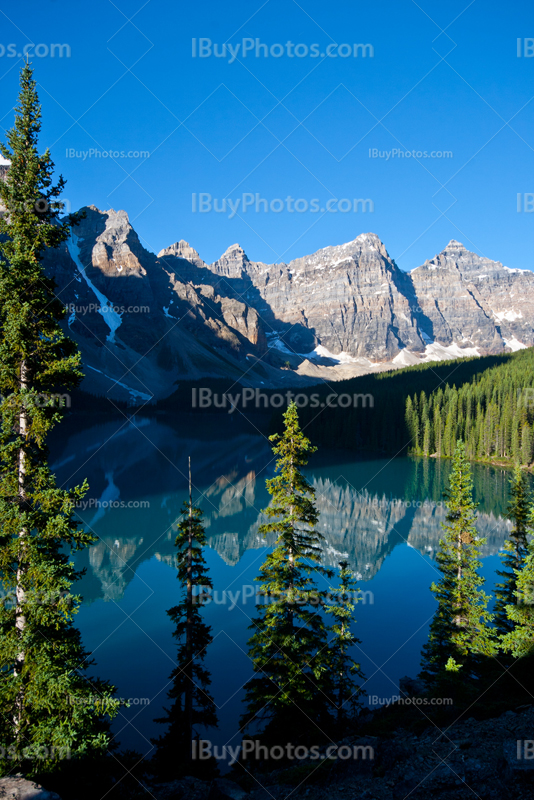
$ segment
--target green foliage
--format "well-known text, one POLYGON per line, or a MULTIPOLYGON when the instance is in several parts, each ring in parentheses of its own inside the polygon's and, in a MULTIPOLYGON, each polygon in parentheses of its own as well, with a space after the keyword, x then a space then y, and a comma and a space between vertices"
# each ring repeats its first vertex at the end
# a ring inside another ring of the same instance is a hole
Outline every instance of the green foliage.
POLYGON ((206 590, 213 587, 202 550, 206 543, 201 510, 193 505, 191 498, 184 504, 175 542, 177 549, 177 577, 183 588, 182 602, 167 611, 175 626, 173 634, 179 643, 175 668, 169 677, 173 684, 167 695, 173 702, 169 709, 165 709, 166 715, 156 721, 168 726, 166 733, 155 741, 157 751, 154 761, 158 775, 171 779, 193 774, 199 768, 203 778, 216 771, 213 761, 192 762, 192 741, 199 736, 196 726, 217 727, 217 718, 214 701, 209 692, 211 681, 210 675, 203 664, 207 649, 213 639, 210 628, 202 619, 201 608, 208 596, 206 590))
POLYGON ((437 686, 443 679, 446 671, 455 671, 463 666, 467 676, 477 677, 481 656, 492 656, 497 650, 489 627, 492 617, 486 608, 489 599, 480 588, 484 581, 478 574, 480 546, 484 543, 484 539, 479 538, 475 527, 476 507, 472 497, 472 477, 463 442, 458 441, 455 451, 446 502, 448 512, 443 526, 445 534, 436 558, 442 577, 438 583, 433 583, 431 588, 438 602, 438 607, 430 627, 429 641, 423 648, 423 656, 421 676, 429 686, 437 686))
POLYGON ((332 687, 327 639, 328 632, 322 613, 327 593, 317 588, 315 576, 333 574, 321 566, 323 536, 314 530, 318 517, 314 501, 314 490, 300 471, 316 449, 300 430, 296 405, 291 403, 284 415, 284 432, 270 437, 277 460, 275 477, 266 482, 273 503, 263 512, 270 521, 260 527, 261 534, 276 533, 275 548, 267 557, 260 571, 261 591, 264 601, 250 627, 254 632, 249 642, 249 653, 254 665, 254 677, 245 685, 247 710, 242 719, 243 728, 263 726, 263 738, 277 741, 317 740, 332 723, 331 710, 332 687))
MULTIPOLYGON (((412 438, 416 432, 410 429, 406 414, 407 397, 411 398, 413 406, 417 398, 417 416, 426 407, 428 415, 428 398, 448 385, 470 383, 490 370, 530 359, 530 372, 523 370, 529 381, 523 386, 533 386, 534 351, 526 350, 518 353, 476 358, 464 358, 443 362, 417 365, 398 370, 361 376, 330 385, 299 388, 299 392, 312 397, 308 404, 299 409, 301 425, 317 445, 376 453, 405 454, 413 445, 412 438), (349 406, 334 406, 327 399, 332 393, 351 396, 352 401, 349 406)), ((427 441, 435 419, 430 415, 422 426, 419 420, 418 442, 422 448, 427 427, 427 441)), ((270 429, 278 431, 282 412, 273 412, 270 429)), ((438 427, 437 443, 430 445, 428 452, 439 452, 442 429, 438 427)), ((456 440, 452 439, 452 451, 456 440)))
MULTIPOLYGON (((516 587, 514 593, 514 601, 505 607, 511 626, 511 630, 503 636, 501 644, 504 651, 510 652, 515 658, 534 655, 534 548, 532 540, 529 544, 528 554, 521 568, 515 570, 516 580, 516 587)), ((528 530, 529 534, 534 527, 534 504, 529 511, 528 530)))
POLYGON ((449 672, 453 672, 458 673, 462 667, 462 665, 457 663, 451 655, 448 660, 445 666, 445 670, 449 672))
POLYGON ((530 518, 532 501, 528 487, 526 474, 517 465, 510 483, 511 499, 509 505, 507 515, 512 522, 513 526, 508 539, 505 543, 502 555, 503 569, 496 573, 504 580, 497 585, 495 591, 496 598, 495 611, 495 625, 499 635, 504 636, 514 629, 514 620, 510 618, 507 612, 507 607, 514 604, 517 588, 517 575, 523 567, 528 554, 528 543, 527 536, 533 532, 530 523, 530 518))
POLYGON ((505 463, 531 465, 534 457, 534 349, 529 348, 473 377, 471 381, 462 383, 454 376, 458 386, 448 382, 420 400, 418 405, 416 394, 406 398, 405 412, 407 428, 411 441, 410 452, 420 455, 452 456, 457 438, 464 440, 467 455, 470 459, 498 461, 505 463), (422 439, 419 433, 421 428, 424 432, 422 439))
POLYGON ((86 484, 67 491, 58 488, 47 464, 46 436, 63 413, 53 397, 43 404, 43 398, 76 386, 81 377, 79 352, 59 327, 66 311, 54 294, 54 283, 45 276, 41 261, 45 248, 54 248, 67 238, 72 218, 59 223, 56 216, 62 205, 57 200, 65 185, 62 178, 52 186, 53 163, 49 153, 38 154, 37 141, 40 125, 40 108, 31 69, 27 63, 21 71, 21 88, 14 126, 7 134, 8 147, 0 144, 0 152, 11 162, 5 183, 0 181, 0 200, 7 210, 0 222, 0 402, 0 576, 3 586, 3 599, 0 605, 0 711, 0 746, 6 757, 1 768, 9 773, 17 766, 30 774, 49 770, 65 759, 106 752, 110 739, 108 720, 120 707, 108 683, 86 677, 86 670, 92 663, 72 622, 81 601, 70 589, 80 575, 70 560, 69 550, 80 550, 95 541, 74 518, 75 507, 87 490, 86 484))
POLYGON ((334 620, 331 629, 333 636, 329 642, 330 668, 334 705, 337 709, 336 736, 340 739, 345 736, 348 722, 353 722, 357 712, 361 707, 360 698, 364 691, 359 683, 365 679, 359 664, 355 663, 348 650, 361 641, 351 633, 351 625, 354 621, 353 613, 355 608, 357 588, 356 581, 347 561, 342 561, 339 565, 339 587, 331 590, 334 604, 327 606, 326 611, 334 620))

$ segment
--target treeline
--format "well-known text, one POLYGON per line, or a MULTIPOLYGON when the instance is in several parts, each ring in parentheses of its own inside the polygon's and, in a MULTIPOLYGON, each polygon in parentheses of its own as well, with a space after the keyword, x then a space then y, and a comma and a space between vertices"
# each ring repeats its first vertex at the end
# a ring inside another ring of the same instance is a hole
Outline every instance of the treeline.
POLYGON ((452 456, 458 439, 464 440, 467 457, 472 460, 496 460, 512 464, 531 465, 534 459, 534 349, 531 348, 517 353, 507 361, 489 369, 460 385, 447 383, 428 394, 423 389, 407 397, 405 408, 405 423, 411 443, 410 452, 420 455, 452 456))
MULTIPOLYGON (((410 436, 405 417, 405 409, 407 398, 415 393, 419 396, 423 392, 427 396, 454 380, 459 385, 473 380, 489 369, 503 365, 514 359, 516 354, 503 354, 498 356, 491 356, 417 365, 396 371, 386 372, 294 390, 303 396, 318 395, 319 407, 297 401, 302 424, 308 435, 321 446, 392 455, 405 455, 410 447, 410 436), (344 405, 337 404, 337 400, 329 401, 329 407, 321 407, 320 403, 327 402, 328 395, 343 396, 344 405)), ((278 430, 281 420, 281 412, 274 411, 271 421, 271 430, 278 430)))

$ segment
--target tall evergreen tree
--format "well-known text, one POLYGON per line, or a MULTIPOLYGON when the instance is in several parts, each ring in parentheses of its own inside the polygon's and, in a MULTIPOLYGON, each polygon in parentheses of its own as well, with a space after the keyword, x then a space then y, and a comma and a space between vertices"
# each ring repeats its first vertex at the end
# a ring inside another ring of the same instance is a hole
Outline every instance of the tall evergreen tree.
POLYGON ((74 216, 59 222, 57 215, 63 207, 59 199, 65 184, 61 176, 55 186, 52 182, 54 165, 48 150, 40 156, 38 149, 41 112, 31 67, 27 63, 21 71, 19 103, 15 110, 15 123, 0 151, 10 164, 5 181, 0 181, 0 201, 6 210, 0 221, 0 452, 0 571, 5 597, 0 607, 0 745, 11 753, 7 769, 22 763, 26 772, 51 768, 67 751, 73 756, 105 751, 110 740, 105 714, 114 715, 120 702, 112 699, 112 688, 106 683, 86 678, 85 671, 91 663, 72 620, 81 599, 71 593, 72 584, 79 576, 67 552, 89 546, 96 537, 82 530, 74 517, 76 505, 83 496, 87 485, 67 491, 58 488, 47 464, 46 436, 62 416, 58 394, 77 385, 81 377, 80 356, 74 343, 65 336, 60 325, 67 312, 54 293, 55 283, 44 274, 42 259, 46 248, 55 248, 68 237, 74 216))
POLYGON ((494 612, 495 618, 495 626, 499 635, 503 636, 511 632, 514 627, 514 621, 508 616, 507 607, 516 603, 517 575, 522 568, 528 555, 528 534, 533 532, 530 526, 530 515, 532 500, 528 487, 527 476, 517 465, 510 483, 511 489, 511 499, 508 507, 507 516, 512 521, 513 526, 508 539, 505 543, 502 557, 503 569, 496 572, 504 581, 497 585, 495 591, 496 600, 494 612))
POLYGON ((442 576, 439 582, 430 587, 438 602, 438 608, 431 624, 428 644, 424 645, 421 677, 431 686, 442 679, 455 664, 465 667, 462 674, 472 675, 477 673, 478 655, 494 655, 496 648, 488 624, 492 618, 486 607, 489 598, 480 588, 484 581, 478 574, 480 545, 486 540, 479 538, 475 527, 476 505, 473 500, 472 476, 463 443, 459 439, 455 450, 446 501, 447 511, 446 522, 442 524, 445 532, 436 559, 442 576))
MULTIPOLYGON (((521 568, 516 571, 516 586, 514 594, 514 599, 506 608, 510 623, 510 631, 503 636, 501 643, 502 648, 505 652, 509 652, 515 657, 534 656, 534 539, 528 545, 528 554, 521 568)), ((527 532, 531 533, 534 529, 534 503, 529 508, 528 526, 527 532)))
POLYGON ((205 532, 202 522, 202 511, 192 503, 191 465, 189 460, 189 500, 184 504, 175 542, 177 549, 177 577, 183 588, 182 602, 166 611, 175 625, 173 635, 179 642, 176 666, 170 676, 173 685, 167 695, 173 702, 170 709, 165 709, 166 715, 156 721, 169 726, 165 734, 154 741, 157 747, 155 762, 159 774, 169 778, 175 778, 201 770, 203 775, 215 771, 214 761, 194 761, 193 740, 198 737, 197 726, 214 727, 218 724, 214 700, 209 692, 211 677, 203 662, 208 648, 212 641, 211 628, 203 620, 201 609, 208 597, 206 590, 213 587, 203 552, 206 542, 205 532))
POLYGON ((329 642, 330 665, 333 694, 333 703, 337 710, 336 719, 336 736, 340 739, 346 735, 347 725, 354 721, 356 713, 361 706, 360 698, 364 691, 359 681, 365 680, 359 664, 355 663, 348 649, 361 642, 351 631, 351 624, 354 620, 357 586, 354 575, 346 560, 339 563, 339 587, 331 590, 334 603, 326 608, 327 613, 331 614, 334 621, 331 628, 332 637, 329 642))
POLYGON ((321 566, 323 536, 314 529, 319 517, 314 501, 315 491, 301 472, 309 457, 316 449, 300 430, 296 404, 292 402, 284 414, 284 432, 270 437, 277 460, 277 475, 266 482, 273 503, 263 512, 271 521, 259 527, 262 534, 274 533, 276 537, 274 550, 267 556, 258 577, 265 602, 260 605, 258 614, 250 627, 254 632, 249 642, 249 653, 254 665, 254 677, 245 685, 247 709, 241 721, 244 728, 263 726, 262 738, 277 741, 318 740, 324 730, 332 724, 331 688, 327 637, 328 631, 322 614, 327 592, 317 589, 316 576, 331 576, 332 572, 321 566))
POLYGON ((533 457, 533 435, 532 430, 527 421, 522 425, 521 443, 522 441, 521 447, 522 463, 528 466, 531 464, 533 457))

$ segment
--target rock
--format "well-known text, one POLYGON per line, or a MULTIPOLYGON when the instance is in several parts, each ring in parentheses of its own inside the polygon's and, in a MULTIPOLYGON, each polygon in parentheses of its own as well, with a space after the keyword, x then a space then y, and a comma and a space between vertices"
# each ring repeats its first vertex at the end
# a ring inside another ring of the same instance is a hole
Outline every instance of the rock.
POLYGON ((534 773, 534 740, 508 740, 503 743, 503 753, 506 767, 508 771, 514 773, 525 772, 534 773))
POLYGON ((247 796, 248 800, 286 800, 286 798, 291 798, 291 800, 295 797, 295 786, 278 784, 274 785, 269 784, 267 787, 258 788, 253 791, 247 796))
POLYGON ((197 778, 189 776, 182 779, 147 787, 148 792, 147 797, 151 796, 156 800, 207 800, 208 797, 210 784, 197 778))
POLYGON ((333 763, 329 775, 334 776, 339 780, 346 780, 364 774, 371 775, 377 762, 381 758, 380 743, 377 737, 367 737, 361 737, 352 741, 351 745, 345 745, 340 748, 342 754, 333 763))
POLYGON ((237 784, 232 781, 222 778, 216 778, 211 784, 208 796, 208 800, 243 800, 247 797, 247 793, 237 784))
POLYGON ((502 352, 504 348, 514 349, 516 341, 526 345, 533 345, 534 275, 530 270, 511 270, 500 263, 479 256, 469 251, 459 242, 452 240, 438 256, 410 272, 422 312, 432 324, 433 338, 441 344, 463 341, 485 353, 502 352))
MULTIPOLYGON (((109 210, 104 213, 92 205, 83 210, 86 216, 75 229, 71 240, 52 252, 45 253, 44 266, 48 274, 53 276, 58 286, 57 295, 69 310, 65 327, 81 350, 84 363, 88 367, 82 389, 138 404, 165 397, 175 391, 178 378, 222 377, 248 375, 248 384, 261 385, 270 370, 274 378, 279 372, 265 363, 258 367, 245 359, 249 353, 258 361, 266 353, 267 343, 262 321, 256 310, 240 299, 219 294, 198 279, 196 285, 179 278, 182 264, 194 272, 202 262, 196 253, 184 241, 173 247, 169 256, 160 260, 142 246, 124 211, 109 210), (194 260, 195 264, 185 260, 183 254, 194 260)), ((214 274, 204 269, 212 279, 214 274)))
POLYGON ((0 796, 1 800, 62 800, 56 793, 48 791, 38 784, 32 781, 27 780, 19 775, 11 777, 0 778, 0 796))
POLYGON ((236 279, 235 290, 246 293, 247 302, 254 306, 279 334, 284 346, 296 353, 309 353, 319 344, 334 354, 345 353, 351 356, 385 362, 407 347, 421 353, 425 346, 420 334, 412 307, 416 305, 410 280, 392 261, 380 239, 374 234, 361 234, 352 242, 324 249, 286 264, 267 265, 250 261, 239 246, 235 245, 209 267, 215 274, 236 279), (253 288, 247 289, 247 281, 253 288))
POLYGON ((180 241, 162 250, 158 254, 158 258, 163 259, 167 256, 173 256, 187 261, 201 268, 206 267, 206 265, 199 255, 197 251, 192 248, 186 240, 180 240, 180 241))
POLYGON ((242 379, 246 385, 258 387, 311 385, 328 376, 336 380, 432 360, 503 352, 534 345, 534 271, 511 269, 469 251, 453 239, 442 252, 409 273, 399 269, 376 234, 364 232, 348 243, 325 248, 287 263, 267 264, 251 261, 238 244, 231 245, 220 258, 208 266, 184 239, 160 251, 157 256, 144 248, 124 211, 103 211, 89 205, 72 241, 45 255, 45 269, 57 281, 59 298, 73 309, 65 326, 81 348, 86 372, 84 390, 141 404, 151 397, 164 398, 175 390, 177 379, 196 380, 202 377, 242 379), (117 309, 115 314, 101 311, 105 307, 117 309), (292 371, 283 368, 289 361, 292 371))
POLYGON ((410 697, 422 695, 425 690, 425 686, 423 682, 419 680, 406 676, 399 679, 399 687, 400 693, 404 696, 410 697))

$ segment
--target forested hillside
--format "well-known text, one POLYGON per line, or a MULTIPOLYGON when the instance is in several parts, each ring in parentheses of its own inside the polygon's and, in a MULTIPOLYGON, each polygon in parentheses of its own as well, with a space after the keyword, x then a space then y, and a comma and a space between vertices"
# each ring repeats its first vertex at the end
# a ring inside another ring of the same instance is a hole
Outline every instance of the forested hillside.
MULTIPOLYGON (((405 454, 412 445, 410 433, 406 423, 405 408, 408 397, 423 393, 427 398, 439 389, 455 385, 459 386, 476 380, 491 368, 498 368, 516 359, 520 353, 478 358, 458 359, 445 362, 412 366, 405 369, 354 378, 349 380, 315 386, 300 392, 309 396, 316 393, 320 400, 319 406, 307 405, 298 401, 300 415, 307 433, 322 446, 348 449, 373 453, 381 452, 392 455, 405 454), (320 406, 323 402, 329 404, 328 408, 320 406)), ((271 424, 272 430, 279 430, 281 412, 275 412, 271 424)))
POLYGON ((530 465, 534 457, 534 349, 528 349, 517 353, 505 362, 486 370, 465 383, 447 382, 428 395, 423 390, 407 397, 405 412, 407 429, 412 441, 411 452, 424 455, 449 456, 453 454, 456 441, 460 438, 465 441, 467 455, 470 459, 499 461, 530 465))

